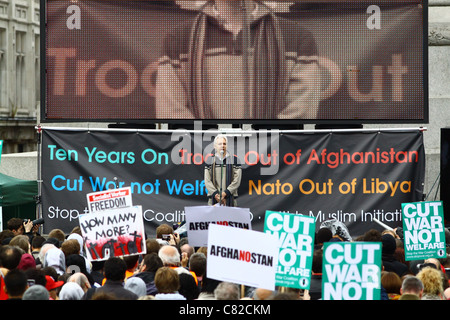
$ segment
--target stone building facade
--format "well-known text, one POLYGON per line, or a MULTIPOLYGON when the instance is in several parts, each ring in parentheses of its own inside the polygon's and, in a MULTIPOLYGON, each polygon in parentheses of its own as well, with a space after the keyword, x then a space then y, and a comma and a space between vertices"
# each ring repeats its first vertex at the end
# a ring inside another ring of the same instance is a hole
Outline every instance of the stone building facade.
POLYGON ((39 0, 0 0, 0 140, 4 140, 3 153, 11 153, 24 152, 36 150, 35 127, 39 108, 40 92, 40 20, 39 0))

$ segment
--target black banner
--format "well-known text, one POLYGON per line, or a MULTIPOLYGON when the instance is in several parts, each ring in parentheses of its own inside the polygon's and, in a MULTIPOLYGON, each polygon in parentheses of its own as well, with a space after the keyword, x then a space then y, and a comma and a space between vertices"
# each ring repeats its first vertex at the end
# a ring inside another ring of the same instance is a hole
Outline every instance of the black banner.
MULTIPOLYGON (((380 228, 375 219, 392 227, 401 226, 401 203, 422 200, 425 162, 422 131, 396 132, 341 132, 285 133, 265 131, 228 135, 228 151, 239 159, 243 173, 237 201, 239 207, 249 208, 253 215, 252 226, 254 230, 263 230, 265 210, 272 210, 296 213, 315 217, 317 227, 326 220, 335 219, 344 222, 352 235, 361 234, 370 228, 380 228)), ((146 234, 154 237, 156 227, 164 222, 171 225, 185 220, 184 208, 188 206, 207 205, 207 193, 204 182, 205 159, 212 151, 216 131, 158 133, 154 131, 116 130, 87 130, 47 129, 42 129, 42 212, 45 220, 44 229, 46 233, 56 227, 69 232, 77 224, 79 215, 88 212, 86 194, 91 192, 114 188, 131 186, 134 205, 142 205, 146 234)))

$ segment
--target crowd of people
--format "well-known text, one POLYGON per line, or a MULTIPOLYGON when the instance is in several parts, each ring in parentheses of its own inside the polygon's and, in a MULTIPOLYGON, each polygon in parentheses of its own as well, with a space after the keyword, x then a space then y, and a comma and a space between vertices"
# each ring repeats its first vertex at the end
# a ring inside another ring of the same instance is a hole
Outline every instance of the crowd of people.
MULTIPOLYGON (((365 241, 382 242, 381 300, 450 300, 450 288, 448 274, 450 267, 449 258, 414 261, 405 261, 401 234, 392 230, 379 231, 372 229, 354 239, 348 239, 348 234, 325 227, 321 227, 316 234, 310 288, 306 290, 282 287, 277 287, 274 291, 261 288, 253 288, 213 279, 207 277, 207 251, 205 247, 195 248, 190 245, 187 237, 180 237, 170 225, 162 224, 157 228, 155 237, 146 239, 146 253, 121 257, 111 257, 103 261, 89 261, 85 255, 82 236, 79 227, 74 228, 68 235, 59 229, 53 229, 46 237, 39 235, 37 226, 18 218, 12 218, 7 223, 6 229, 0 232, 0 300, 244 300, 322 300, 322 257, 323 243, 335 241, 365 241), (162 237, 168 234, 172 235, 170 240, 162 237)), ((450 233, 446 228, 446 235, 450 239, 450 233)))

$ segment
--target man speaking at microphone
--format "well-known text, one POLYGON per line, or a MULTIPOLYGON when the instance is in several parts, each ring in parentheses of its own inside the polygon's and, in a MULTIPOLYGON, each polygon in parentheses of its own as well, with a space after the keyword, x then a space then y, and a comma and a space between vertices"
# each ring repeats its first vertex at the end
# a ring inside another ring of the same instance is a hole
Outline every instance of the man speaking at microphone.
POLYGON ((223 135, 218 135, 214 141, 214 156, 210 157, 208 162, 206 163, 204 175, 205 185, 208 192, 208 204, 211 205, 237 206, 238 189, 241 183, 242 171, 241 166, 238 161, 237 157, 230 154, 227 150, 227 137, 223 135))

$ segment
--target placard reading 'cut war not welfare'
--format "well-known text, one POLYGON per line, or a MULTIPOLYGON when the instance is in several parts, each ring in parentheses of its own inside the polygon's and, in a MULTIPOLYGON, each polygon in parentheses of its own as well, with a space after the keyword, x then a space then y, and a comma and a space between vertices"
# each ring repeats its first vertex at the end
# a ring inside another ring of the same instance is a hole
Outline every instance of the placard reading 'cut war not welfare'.
POLYGON ((81 215, 79 219, 82 235, 85 240, 85 243, 88 259, 92 261, 99 261, 107 259, 114 256, 125 256, 146 253, 145 235, 142 214, 142 206, 135 206, 124 208, 104 211, 93 214, 87 214, 81 215))
POLYGON ((267 211, 265 219, 265 225, 264 232, 276 236, 279 250, 279 256, 276 277, 276 285, 304 289, 309 289, 310 285, 312 261, 314 244, 315 228, 315 220, 311 217, 301 215, 267 211))
POLYGON ((433 201, 431 202, 402 203, 403 227, 404 240, 405 258, 407 261, 414 260, 418 260, 430 258, 441 258, 446 256, 446 247, 444 227, 443 205, 442 201, 433 201))
POLYGON ((322 274, 322 300, 379 300, 381 288, 381 242, 327 242, 324 244, 322 274))

